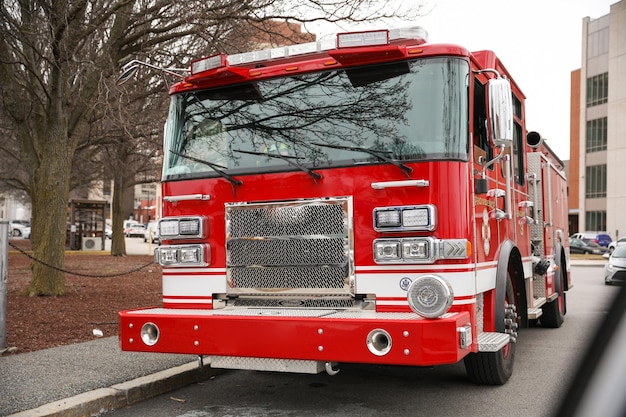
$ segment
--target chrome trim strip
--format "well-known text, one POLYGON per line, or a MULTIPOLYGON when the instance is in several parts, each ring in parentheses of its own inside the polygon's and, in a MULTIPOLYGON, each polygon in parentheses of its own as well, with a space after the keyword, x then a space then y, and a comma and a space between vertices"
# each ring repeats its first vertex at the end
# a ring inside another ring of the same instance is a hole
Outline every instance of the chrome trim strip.
POLYGON ((189 201, 194 200, 210 200, 210 195, 198 194, 192 194, 190 195, 168 196, 164 196, 163 199, 164 201, 169 202, 189 201))
POLYGON ((430 183, 429 180, 422 179, 418 180, 409 180, 397 181, 375 182, 371 183, 371 187, 378 190, 387 188, 410 187, 429 187, 430 183))

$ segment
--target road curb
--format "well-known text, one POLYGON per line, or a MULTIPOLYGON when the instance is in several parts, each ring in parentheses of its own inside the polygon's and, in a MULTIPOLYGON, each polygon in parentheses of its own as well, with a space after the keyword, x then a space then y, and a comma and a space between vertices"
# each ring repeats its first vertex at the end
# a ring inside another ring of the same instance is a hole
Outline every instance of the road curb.
POLYGON ((109 388, 101 388, 47 404, 34 409, 28 410, 13 414, 7 417, 82 417, 96 415, 130 405, 188 385, 209 379, 212 375, 212 370, 209 366, 199 367, 197 362, 192 362, 129 381, 114 385, 109 388))

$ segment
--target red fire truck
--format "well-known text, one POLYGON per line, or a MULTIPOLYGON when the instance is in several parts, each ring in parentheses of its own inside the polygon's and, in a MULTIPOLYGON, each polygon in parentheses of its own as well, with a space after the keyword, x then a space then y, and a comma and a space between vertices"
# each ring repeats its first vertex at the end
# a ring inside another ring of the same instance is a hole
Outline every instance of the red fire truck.
POLYGON ((171 102, 165 130, 162 180, 163 216, 159 225, 162 245, 155 250, 155 259, 163 268, 163 306, 120 312, 120 338, 122 350, 195 354, 219 368, 334 374, 341 362, 418 366, 430 366, 464 361, 469 379, 480 384, 504 384, 512 374, 518 328, 537 323, 545 327, 560 327, 566 311, 565 293, 570 287, 566 184, 562 163, 536 132, 526 130, 524 94, 492 51, 471 52, 455 44, 429 44, 421 27, 401 29, 343 33, 330 40, 227 56, 222 53, 192 62, 190 74, 170 88, 171 102))

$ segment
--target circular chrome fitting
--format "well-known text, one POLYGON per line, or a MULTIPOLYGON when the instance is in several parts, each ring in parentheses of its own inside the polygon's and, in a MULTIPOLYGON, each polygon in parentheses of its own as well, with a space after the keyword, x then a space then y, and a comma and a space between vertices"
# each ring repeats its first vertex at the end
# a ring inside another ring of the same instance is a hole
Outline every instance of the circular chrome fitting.
POLYGON ((140 333, 142 341, 148 346, 152 346, 156 344, 159 338, 160 333, 158 327, 154 323, 148 322, 143 325, 140 333))
POLYGON ((389 333, 382 329, 373 329, 368 335, 366 341, 367 346, 371 353, 377 356, 383 356, 387 354, 391 349, 392 345, 392 339, 389 333))

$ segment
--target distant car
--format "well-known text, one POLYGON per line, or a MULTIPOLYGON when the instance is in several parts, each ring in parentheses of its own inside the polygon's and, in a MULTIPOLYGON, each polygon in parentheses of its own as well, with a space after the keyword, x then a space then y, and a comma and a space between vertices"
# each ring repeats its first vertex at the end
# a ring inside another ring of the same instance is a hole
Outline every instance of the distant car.
POLYGON ((148 224, 144 233, 144 242, 148 242, 148 241, 151 237, 152 243, 159 243, 160 241, 158 223, 158 221, 150 221, 148 224))
POLYGON ((610 285, 614 283, 624 283, 626 280, 626 245, 620 245, 622 246, 617 246, 611 255, 605 267, 605 284, 610 285))
POLYGON ((582 240, 586 242, 594 242, 601 246, 606 247, 611 243, 613 239, 609 234, 605 232, 595 231, 588 231, 580 233, 576 233, 569 237, 582 240))
POLYGON ((621 245, 626 244, 626 237, 621 237, 623 238, 619 238, 617 241, 613 241, 608 245, 609 253, 612 253, 615 249, 617 246, 621 245))
MULTIPOLYGON (((23 236, 23 232, 25 228, 30 228, 30 221, 26 220, 11 220, 9 223, 9 235, 15 237, 19 237, 23 236)), ((30 230, 28 232, 30 235, 30 230)))
POLYGON ((142 224, 133 224, 126 229, 125 234, 126 237, 143 237, 145 233, 146 227, 142 224))
POLYGON ((112 239, 112 227, 111 227, 107 225, 105 229, 105 237, 109 239, 112 239))
POLYGON ((31 229, 31 227, 26 227, 21 230, 21 234, 22 238, 26 239, 30 239, 31 229))
POLYGON ((608 249, 600 246, 594 242, 587 242, 583 240, 574 238, 570 238, 569 242, 570 244, 570 253, 575 254, 594 254, 601 255, 607 252, 608 249))

